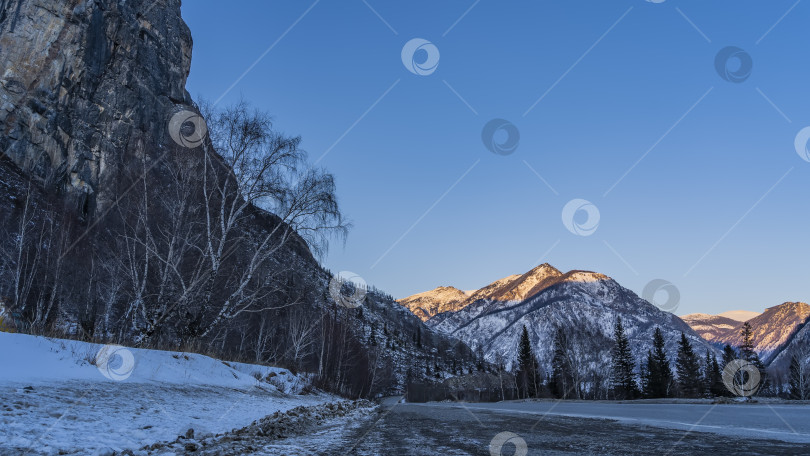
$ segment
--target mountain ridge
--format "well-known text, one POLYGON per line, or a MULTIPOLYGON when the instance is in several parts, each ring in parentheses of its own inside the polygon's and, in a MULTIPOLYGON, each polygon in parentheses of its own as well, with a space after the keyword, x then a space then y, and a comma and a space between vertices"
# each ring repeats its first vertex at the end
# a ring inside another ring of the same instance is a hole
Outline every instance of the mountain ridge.
POLYGON ((524 326, 529 330, 530 340, 543 368, 549 371, 553 333, 561 327, 577 346, 571 348, 582 365, 582 369, 600 377, 607 374, 600 370, 612 347, 613 327, 618 318, 622 319, 637 362, 641 361, 651 347, 652 333, 656 327, 661 327, 665 334, 667 353, 674 359, 681 332, 687 335, 698 353, 709 351, 717 355, 719 350, 704 340, 677 316, 661 310, 622 286, 605 274, 584 270, 573 270, 563 273, 549 264, 543 264, 524 274, 514 275, 496 281, 476 291, 460 306, 432 316, 425 323, 438 332, 459 338, 483 355, 485 360, 510 367, 516 357, 519 338, 524 326))
POLYGON ((746 321, 751 325, 754 348, 767 365, 774 360, 785 347, 789 345, 794 337, 810 318, 810 307, 807 303, 796 301, 790 301, 766 308, 762 313, 745 321, 739 321, 719 315, 699 314, 691 314, 680 317, 705 339, 719 347, 727 345, 738 348, 742 343, 742 337, 739 332, 746 321))

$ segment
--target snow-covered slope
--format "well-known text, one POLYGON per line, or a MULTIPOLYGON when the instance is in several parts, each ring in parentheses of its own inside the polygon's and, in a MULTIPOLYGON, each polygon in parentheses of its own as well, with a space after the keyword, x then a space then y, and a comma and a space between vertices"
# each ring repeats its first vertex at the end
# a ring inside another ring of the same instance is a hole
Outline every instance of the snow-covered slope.
POLYGON ((790 363, 791 358, 795 355, 805 363, 810 363, 810 319, 803 324, 799 325, 796 332, 787 344, 780 350, 774 354, 774 357, 769 366, 776 371, 786 372, 790 363))
POLYGON ((0 332, 0 454, 112 454, 113 450, 135 449, 162 440, 171 440, 193 428, 197 435, 224 432, 242 426, 276 411, 333 400, 329 395, 296 395, 304 384, 304 380, 283 369, 265 366, 220 361, 206 356, 188 353, 112 347, 74 341, 0 332), (105 362, 104 353, 113 355, 105 362))
POLYGON ((618 316, 622 318, 636 358, 641 359, 651 347, 652 334, 656 326, 660 326, 664 333, 670 355, 674 357, 681 331, 686 333, 702 356, 706 350, 716 352, 715 348, 702 339, 687 325, 675 315, 662 311, 605 275, 587 271, 573 271, 563 274, 546 264, 497 287, 498 291, 489 293, 486 298, 477 299, 458 311, 439 314, 426 322, 438 331, 458 337, 473 348, 482 350, 487 360, 494 362, 503 361, 508 367, 516 357, 518 341, 525 324, 540 361, 548 369, 550 364, 553 336, 556 328, 560 326, 574 343, 583 373, 593 369, 602 369, 612 346, 613 326, 618 316), (492 299, 493 296, 507 299, 492 299))
POLYGON ((551 284, 562 276, 561 272, 548 264, 543 264, 524 274, 515 274, 495 281, 481 289, 464 292, 454 287, 439 287, 433 290, 413 295, 397 301, 425 321, 439 314, 446 312, 455 312, 464 308, 473 303, 482 299, 504 301, 521 301, 543 289, 551 284))
POLYGON ((719 315, 714 315, 699 313, 680 316, 680 318, 702 337, 708 341, 713 342, 717 342, 723 337, 730 333, 737 332, 742 325, 740 321, 719 315))
POLYGON ((752 311, 742 310, 731 310, 733 311, 728 311, 718 314, 718 316, 728 318, 736 321, 743 322, 751 319, 761 315, 761 313, 752 311))
POLYGON ((452 286, 441 286, 432 290, 413 295, 397 301, 417 316, 424 321, 439 313, 458 310, 462 308, 461 303, 467 300, 468 294, 452 286))
MULTIPOLYGON (((794 336, 810 317, 810 305, 800 302, 788 302, 772 307, 746 321, 752 326, 754 346, 764 363, 768 364, 789 344, 794 336)), ((707 340, 719 346, 728 344, 738 348, 742 343, 740 332, 743 322, 733 320, 720 315, 692 314, 682 317, 695 331, 707 340)))

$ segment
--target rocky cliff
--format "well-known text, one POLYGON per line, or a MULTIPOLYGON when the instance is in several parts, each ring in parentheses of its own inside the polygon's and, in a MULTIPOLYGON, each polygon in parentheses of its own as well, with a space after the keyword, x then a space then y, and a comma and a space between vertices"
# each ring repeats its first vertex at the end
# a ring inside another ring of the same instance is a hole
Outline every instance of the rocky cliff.
POLYGON ((116 181, 136 156, 163 153, 167 148, 169 119, 179 109, 187 109, 192 102, 184 87, 191 65, 192 44, 191 34, 180 15, 181 0, 129 1, 93 0, 0 0, 0 149, 27 174, 37 180, 47 189, 66 194, 70 203, 83 217, 109 205, 117 198, 116 181))
POLYGON ((270 234, 283 223, 278 217, 251 204, 236 223, 220 268, 201 254, 205 207, 242 198, 231 190, 218 199, 203 200, 201 182, 214 187, 221 175, 224 183, 233 175, 204 133, 209 130, 184 87, 191 65, 192 37, 180 14, 181 0, 0 0, 0 211, 0 305, 7 306, 19 331, 47 332, 125 344, 141 343, 144 337, 163 348, 194 341, 221 355, 283 363, 292 358, 291 333, 304 334, 297 342, 296 368, 316 370, 327 383, 349 395, 396 390, 409 373, 414 377, 448 375, 454 369, 469 371, 474 362, 468 347, 433 331, 383 293, 371 290, 357 309, 338 306, 330 288, 331 275, 318 264, 305 241, 294 235, 254 264, 257 240, 279 239, 270 234), (242 313, 234 314, 229 296, 255 297, 242 313), (206 158, 220 158, 203 173, 197 173, 206 158), (197 247, 180 252, 175 246, 198 242, 197 247), (241 285, 232 271, 244 271, 241 285))

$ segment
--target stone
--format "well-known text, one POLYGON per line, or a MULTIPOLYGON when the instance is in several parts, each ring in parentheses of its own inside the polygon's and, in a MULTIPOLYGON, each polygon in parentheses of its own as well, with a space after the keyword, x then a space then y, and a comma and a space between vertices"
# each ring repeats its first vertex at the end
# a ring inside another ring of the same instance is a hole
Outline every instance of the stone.
POLYGON ((181 17, 181 0, 127 0, 14 0, 0 3, 0 150, 27 174, 57 192, 65 193, 82 216, 90 218, 94 212, 108 207, 120 192, 117 184, 129 168, 137 167, 142 154, 155 154, 167 143, 169 119, 180 106, 184 109, 194 104, 184 88, 191 64, 192 42, 190 31, 181 17))

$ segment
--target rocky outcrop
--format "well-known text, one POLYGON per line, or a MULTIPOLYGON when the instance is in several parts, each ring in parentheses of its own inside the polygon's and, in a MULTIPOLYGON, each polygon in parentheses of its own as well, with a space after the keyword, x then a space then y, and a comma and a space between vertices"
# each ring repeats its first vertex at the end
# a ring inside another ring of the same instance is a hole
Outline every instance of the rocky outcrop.
MULTIPOLYGON (((206 263, 195 248, 173 257, 181 266, 158 279, 156 264, 168 264, 159 256, 175 250, 144 232, 162 232, 177 213, 167 208, 182 206, 187 212, 182 236, 193 239, 204 224, 193 222, 203 201, 197 172, 178 177, 176 161, 191 170, 201 167, 205 153, 217 154, 201 128, 206 128, 185 88, 191 62, 192 37, 181 17, 181 0, 0 0, 0 235, 0 249, 32 253, 18 256, 33 263, 16 262, 18 255, 0 254, 0 301, 16 293, 13 316, 30 328, 55 328, 72 336, 119 335, 125 343, 141 342, 136 336, 153 336, 156 343, 174 344, 186 337, 209 340, 219 336, 201 331, 202 322, 218 328, 223 353, 229 345, 250 346, 243 337, 272 339, 276 353, 290 353, 283 337, 293 319, 322 328, 314 332, 324 349, 305 358, 310 364, 320 355, 324 386, 337 388, 331 378, 348 364, 329 361, 352 357, 352 384, 339 392, 349 394, 397 390, 409 375, 428 376, 426 365, 445 374, 455 367, 469 371, 475 363, 468 347, 433 331, 384 293, 370 290, 358 309, 338 306, 330 288, 331 274, 319 265, 303 238, 293 235, 252 271, 248 267, 258 239, 266 239, 283 220, 251 205, 235 225, 241 234, 230 237, 225 263, 206 276, 214 279, 194 281, 196 296, 218 296, 220 306, 239 285, 228 272, 240 267, 257 297, 253 307, 227 321, 217 318, 225 307, 201 306, 202 300, 165 298, 164 290, 187 290, 179 284, 206 263), (26 270, 31 292, 23 295, 9 271, 26 270), (121 253, 133 239, 150 246, 135 257, 121 253), (99 289, 120 290, 103 303, 99 289), (151 267, 125 268, 127 258, 151 267), (168 276, 173 286, 158 285, 168 276), (171 193, 183 183, 185 193, 171 193), (120 271, 143 271, 128 277, 120 271), (163 333, 146 326, 155 322, 163 333), (23 240, 21 226, 30 231, 23 240), (139 305, 144 312, 130 311, 139 305)), ((226 168, 220 178, 233 179, 226 168)), ((255 350, 270 353, 265 344, 255 350)))
POLYGON ((118 180, 136 158, 164 153, 170 147, 169 120, 179 107, 187 108, 192 102, 184 86, 190 69, 192 46, 191 34, 180 15, 181 0, 128 1, 106 0, 0 0, 0 150, 25 172, 49 190, 66 193, 68 200, 81 215, 86 216, 116 200, 118 180))

